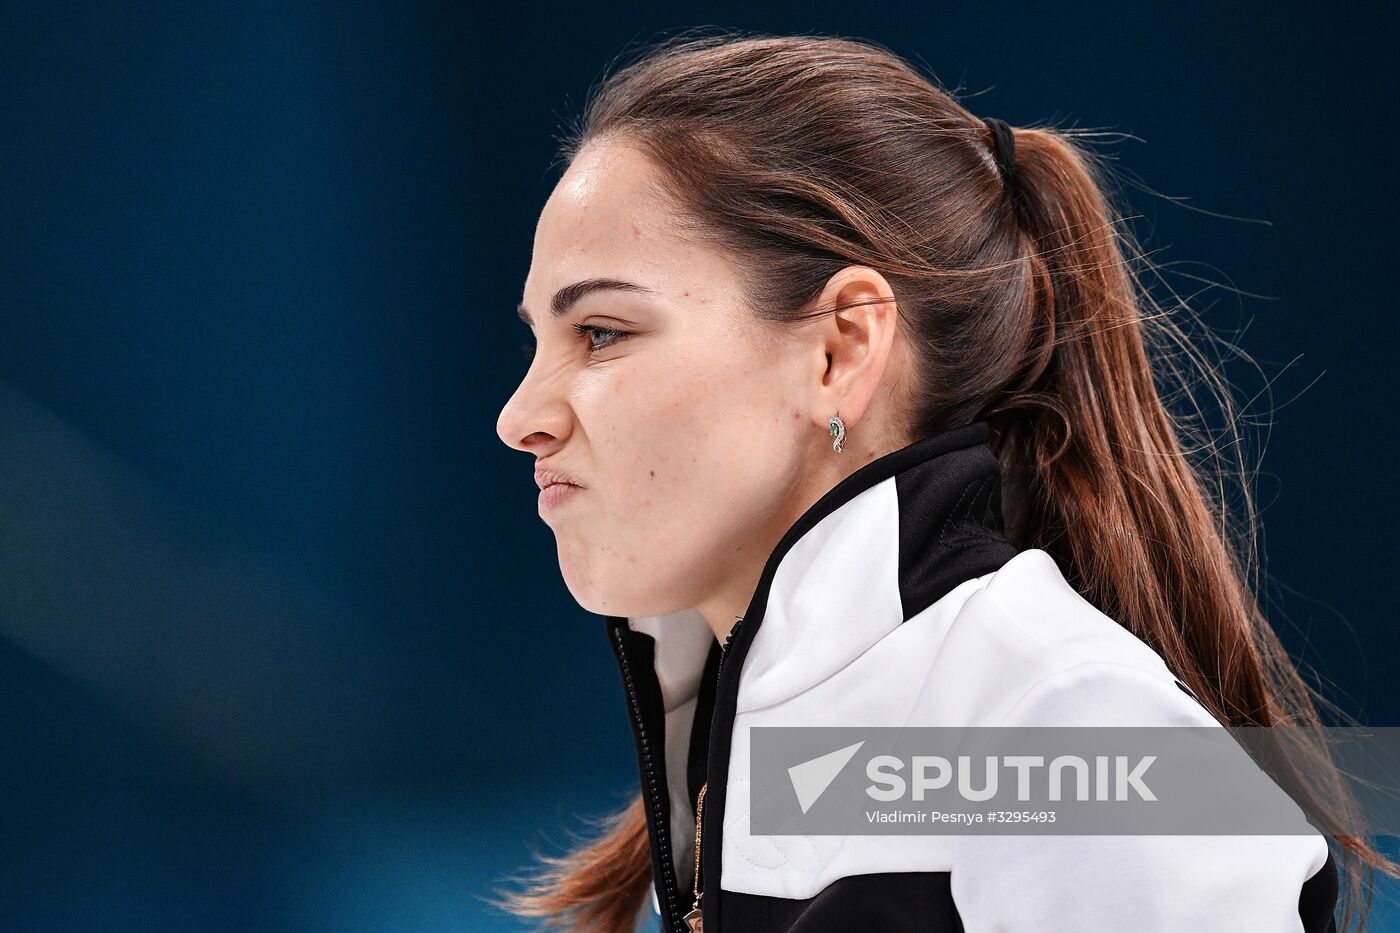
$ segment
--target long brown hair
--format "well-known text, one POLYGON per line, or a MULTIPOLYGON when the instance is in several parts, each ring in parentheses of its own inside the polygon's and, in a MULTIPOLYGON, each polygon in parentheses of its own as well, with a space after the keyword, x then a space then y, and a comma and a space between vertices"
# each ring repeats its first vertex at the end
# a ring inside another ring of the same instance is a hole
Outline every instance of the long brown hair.
MULTIPOLYGON (((901 412, 910 439, 985 417, 1001 465, 1007 537, 1019 548, 1044 548, 1085 598, 1150 644, 1226 725, 1322 725, 1317 704, 1348 717, 1303 680, 1257 603, 1257 521, 1232 393, 1204 348, 1219 341, 1178 298, 1165 306, 1152 296, 1146 276, 1155 272, 1111 200, 1113 176, 1102 157, 1076 141, 1093 133, 1039 126, 1014 129, 1016 184, 1008 191, 991 154, 991 132, 947 91, 880 44, 847 38, 693 30, 659 41, 597 88, 560 155, 570 162, 586 144, 616 139, 639 147, 658 164, 687 234, 726 253, 743 270, 751 313, 779 325, 839 309, 807 307, 832 275, 851 263, 878 269, 891 284, 921 378, 901 412), (1226 416, 1219 436, 1212 438, 1198 388, 1226 416)), ((565 857, 547 857, 523 891, 507 892, 500 905, 520 916, 547 918, 590 933, 628 933, 647 899, 651 877, 646 826, 639 798, 614 816, 600 837, 565 857)), ((1376 868, 1396 878, 1400 872, 1361 837, 1340 834, 1345 932, 1364 893, 1357 929, 1365 929, 1376 868)), ((1321 745, 1307 770, 1327 776, 1320 789, 1344 809, 1354 806, 1321 745)))

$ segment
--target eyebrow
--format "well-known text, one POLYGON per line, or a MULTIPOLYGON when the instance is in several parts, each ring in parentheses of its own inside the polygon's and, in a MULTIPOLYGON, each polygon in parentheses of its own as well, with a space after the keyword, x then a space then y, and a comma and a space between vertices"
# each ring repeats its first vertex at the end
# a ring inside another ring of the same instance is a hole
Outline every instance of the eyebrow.
MULTIPOLYGON (((552 316, 556 318, 564 316, 582 298, 595 291, 613 290, 651 294, 655 294, 654 290, 635 283, 609 278, 590 278, 565 286, 555 293, 550 304, 552 316)), ((520 319, 526 324, 533 327, 534 321, 522 302, 517 309, 520 319)))

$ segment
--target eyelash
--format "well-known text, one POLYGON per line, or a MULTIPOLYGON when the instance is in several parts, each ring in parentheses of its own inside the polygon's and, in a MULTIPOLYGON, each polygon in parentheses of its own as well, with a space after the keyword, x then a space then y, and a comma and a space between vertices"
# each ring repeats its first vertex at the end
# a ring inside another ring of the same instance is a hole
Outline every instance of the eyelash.
MULTIPOLYGON (((593 334, 600 334, 612 338, 600 346, 593 345, 590 339, 585 351, 591 354, 607 348, 629 336, 626 332, 611 328, 595 325, 576 323, 571 326, 579 336, 584 337, 593 334)), ((535 347, 527 343, 522 345, 522 351, 527 360, 532 360, 535 353, 535 347)))

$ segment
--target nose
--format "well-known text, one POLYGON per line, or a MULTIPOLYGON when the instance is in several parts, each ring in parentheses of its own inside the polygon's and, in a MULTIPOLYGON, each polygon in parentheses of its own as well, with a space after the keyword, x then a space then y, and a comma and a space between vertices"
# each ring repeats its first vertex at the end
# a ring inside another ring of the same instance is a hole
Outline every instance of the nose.
POLYGON ((536 375, 533 365, 498 415, 496 430, 503 443, 516 450, 534 453, 539 457, 547 456, 551 444, 556 445, 566 438, 570 419, 568 407, 557 387, 552 385, 552 381, 536 375))

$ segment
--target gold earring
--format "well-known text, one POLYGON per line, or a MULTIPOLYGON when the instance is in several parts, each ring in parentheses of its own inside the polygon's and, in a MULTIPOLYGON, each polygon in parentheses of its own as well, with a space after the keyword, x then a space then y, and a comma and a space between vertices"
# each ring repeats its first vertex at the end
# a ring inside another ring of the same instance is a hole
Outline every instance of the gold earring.
POLYGON ((840 454, 843 450, 842 443, 846 433, 844 423, 840 417, 838 412, 829 419, 829 429, 830 435, 834 437, 833 446, 833 450, 840 454))

